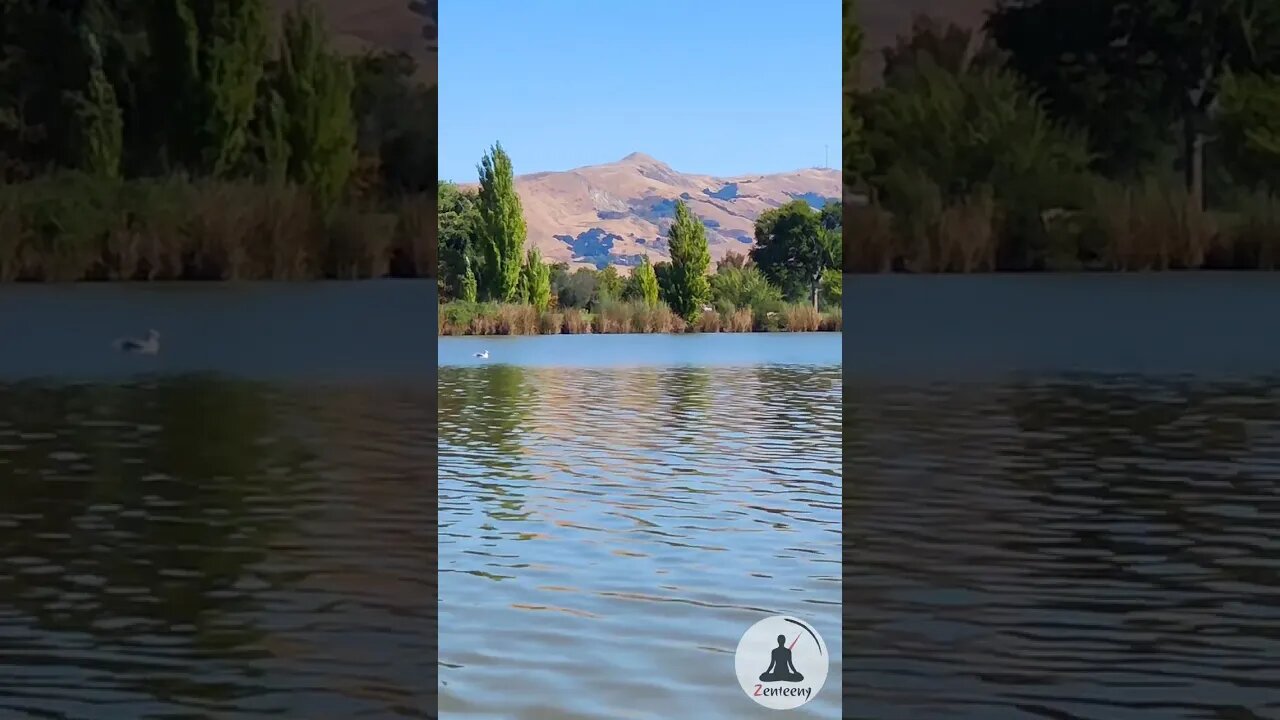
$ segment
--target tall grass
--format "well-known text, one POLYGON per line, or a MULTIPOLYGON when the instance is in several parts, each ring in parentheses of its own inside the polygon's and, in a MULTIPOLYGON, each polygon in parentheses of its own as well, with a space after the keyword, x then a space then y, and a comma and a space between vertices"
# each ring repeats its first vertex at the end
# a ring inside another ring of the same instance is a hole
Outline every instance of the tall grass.
POLYGON ((292 185, 193 181, 177 178, 118 181, 99 180, 79 173, 58 173, 25 183, 0 186, 0 279, 22 281, 367 278, 387 275, 434 276, 434 199, 408 198, 393 212, 347 206, 321 208, 304 189, 292 185))
POLYGON ((1203 266, 1216 235, 1213 221, 1181 187, 1151 181, 1137 188, 1120 187, 1112 183, 1100 183, 1093 193, 1092 201, 1085 210, 1086 222, 1095 234, 1091 242, 1086 240, 1082 245, 1107 270, 1161 270, 1198 268, 1203 266))
POLYGON ((449 336, 468 335, 593 334, 713 332, 751 332, 755 330, 841 331, 840 310, 821 314, 805 303, 785 306, 758 319, 749 308, 734 309, 725 314, 714 311, 705 312, 691 326, 662 303, 650 308, 642 302, 603 302, 594 314, 578 307, 539 312, 530 305, 452 301, 439 306, 437 334, 449 336))
POLYGON ((1012 211, 982 193, 945 204, 921 190, 911 202, 900 200, 893 211, 873 204, 848 209, 846 216, 846 269, 851 272, 977 272, 1036 269, 1055 270, 1155 271, 1193 269, 1280 269, 1280 197, 1264 193, 1245 195, 1226 209, 1202 211, 1179 183, 1150 180, 1134 187, 1096 178, 1075 206, 1048 209, 1035 215, 1037 223, 1011 223, 1012 211))
POLYGON ((1272 270, 1280 268, 1280 199, 1273 195, 1262 193, 1254 193, 1243 199, 1239 211, 1224 219, 1225 227, 1211 251, 1209 265, 1218 268, 1238 268, 1245 267, 1272 270))
POLYGON ((793 304, 785 307, 781 313, 781 329, 792 332, 811 332, 818 331, 822 326, 822 317, 818 310, 807 304, 793 304))

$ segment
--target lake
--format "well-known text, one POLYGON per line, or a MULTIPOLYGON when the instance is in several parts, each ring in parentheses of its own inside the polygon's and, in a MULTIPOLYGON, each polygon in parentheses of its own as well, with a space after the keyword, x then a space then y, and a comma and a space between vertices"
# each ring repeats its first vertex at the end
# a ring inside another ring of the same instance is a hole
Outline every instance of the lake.
POLYGON ((432 661, 435 651, 433 543, 435 368, 431 366, 433 282, 370 281, 362 283, 133 284, 0 286, 0 511, 0 717, 125 719, 165 717, 425 718, 436 703, 432 661), (144 334, 149 327, 162 332, 160 355, 128 357, 111 349, 115 336, 144 334))
POLYGON ((973 276, 969 277, 845 276, 845 315, 857 340, 846 365, 846 438, 850 475, 845 485, 846 545, 844 716, 882 720, 936 718, 1149 720, 1280 718, 1280 489, 1280 338, 1270 317, 1280 305, 1280 275, 1190 273, 1186 274, 973 276))
POLYGON ((439 348, 440 456, 440 716, 467 719, 723 718, 776 717, 743 694, 734 673, 734 652, 743 631, 767 615, 786 614, 808 621, 822 634, 833 660, 825 687, 796 716, 833 719, 840 716, 840 531, 841 335, 815 334, 545 336, 524 338, 441 338, 439 348), (486 348, 489 360, 472 357, 486 348))

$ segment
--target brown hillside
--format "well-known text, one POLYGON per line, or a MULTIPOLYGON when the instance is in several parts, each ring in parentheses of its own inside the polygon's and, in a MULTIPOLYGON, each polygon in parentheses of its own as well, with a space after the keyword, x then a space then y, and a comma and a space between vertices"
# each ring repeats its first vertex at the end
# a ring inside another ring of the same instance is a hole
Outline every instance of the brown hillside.
POLYGON ((746 252, 754 241, 754 222, 762 212, 799 198, 817 205, 840 197, 840 170, 812 168, 785 173, 724 178, 679 172, 650 156, 635 152, 619 161, 561 172, 546 172, 517 176, 516 183, 528 228, 528 241, 550 261, 602 265, 607 262, 627 268, 646 254, 654 263, 669 258, 666 237, 677 199, 684 199, 694 214, 704 222, 712 258, 717 260, 730 251, 746 252))
MULTIPOLYGON (((423 79, 433 84, 437 77, 436 23, 438 0, 316 0, 336 38, 336 45, 345 52, 356 53, 372 50, 388 50, 408 53, 419 63, 423 79)), ((295 5, 297 0, 271 0, 278 17, 295 5)))
POLYGON ((995 0, 858 0, 858 10, 864 33, 863 45, 865 58, 862 67, 862 78, 864 83, 873 83, 877 81, 883 65, 881 50, 887 46, 892 45, 897 37, 910 31, 913 17, 921 13, 968 28, 980 27, 985 20, 985 13, 995 5, 995 0))

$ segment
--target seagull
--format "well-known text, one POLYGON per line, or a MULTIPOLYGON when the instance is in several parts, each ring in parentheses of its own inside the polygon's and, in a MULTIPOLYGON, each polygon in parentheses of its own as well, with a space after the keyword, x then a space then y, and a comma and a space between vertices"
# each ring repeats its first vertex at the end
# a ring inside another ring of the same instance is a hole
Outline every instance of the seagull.
POLYGON ((117 350, 136 354, 151 355, 157 354, 159 349, 159 343, 160 333, 156 330, 150 329, 145 340, 133 338, 124 338, 116 340, 114 344, 117 350))
POLYGON ((482 359, 488 359, 489 355, 489 351, 487 349, 480 352, 474 353, 474 357, 482 359))

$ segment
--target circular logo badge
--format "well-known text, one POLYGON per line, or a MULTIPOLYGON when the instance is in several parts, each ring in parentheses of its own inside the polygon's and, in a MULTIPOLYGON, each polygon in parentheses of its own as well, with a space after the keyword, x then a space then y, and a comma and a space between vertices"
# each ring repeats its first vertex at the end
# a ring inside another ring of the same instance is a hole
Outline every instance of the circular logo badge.
POLYGON ((797 708, 812 700, 824 685, 829 667, 829 658, 826 646, 818 632, 806 623, 788 616, 771 616, 752 625, 741 637, 735 655, 735 669, 740 686, 752 700, 767 708, 782 710, 797 708))

